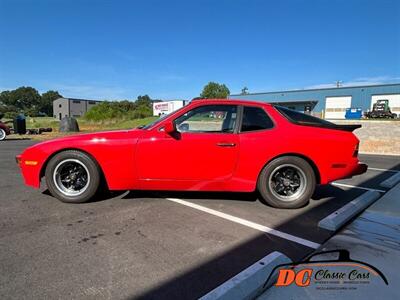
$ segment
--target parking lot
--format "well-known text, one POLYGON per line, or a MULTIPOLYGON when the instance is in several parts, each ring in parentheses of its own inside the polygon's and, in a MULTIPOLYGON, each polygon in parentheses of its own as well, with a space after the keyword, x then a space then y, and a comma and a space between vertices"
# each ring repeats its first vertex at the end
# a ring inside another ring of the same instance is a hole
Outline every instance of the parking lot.
POLYGON ((27 140, 8 140, 0 143, 0 287, 0 294, 12 298, 94 298, 98 299, 157 298, 172 298, 191 299, 200 297, 263 257, 274 251, 279 251, 293 260, 299 260, 317 248, 335 233, 318 227, 318 222, 325 217, 368 190, 377 190, 383 194, 387 190, 378 184, 400 170, 398 156, 360 155, 360 159, 371 167, 367 173, 354 178, 337 182, 331 185, 318 187, 309 205, 300 209, 288 210, 277 209, 266 206, 257 199, 257 194, 231 193, 191 193, 134 191, 114 193, 90 203, 73 205, 62 203, 48 194, 44 187, 39 191, 24 186, 14 156, 35 142, 27 140))

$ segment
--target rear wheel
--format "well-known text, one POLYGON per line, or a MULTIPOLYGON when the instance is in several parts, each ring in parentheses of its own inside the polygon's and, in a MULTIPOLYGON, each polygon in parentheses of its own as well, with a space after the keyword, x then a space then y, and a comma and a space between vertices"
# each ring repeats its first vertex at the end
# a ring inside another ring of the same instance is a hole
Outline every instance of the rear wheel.
POLYGON ((4 129, 0 128, 0 141, 3 141, 6 137, 6 133, 4 129))
POLYGON ((257 185, 259 191, 264 201, 271 206, 278 208, 297 208, 306 205, 314 192, 316 184, 316 180, 314 171, 308 162, 300 157, 288 156, 284 156, 276 159, 267 164, 263 169, 260 174, 257 185))
POLYGON ((46 168, 45 174, 47 186, 53 196, 64 202, 73 203, 81 203, 90 200, 96 193, 100 184, 100 173, 97 163, 93 159, 83 152, 72 150, 68 150, 57 154, 50 160, 46 168))

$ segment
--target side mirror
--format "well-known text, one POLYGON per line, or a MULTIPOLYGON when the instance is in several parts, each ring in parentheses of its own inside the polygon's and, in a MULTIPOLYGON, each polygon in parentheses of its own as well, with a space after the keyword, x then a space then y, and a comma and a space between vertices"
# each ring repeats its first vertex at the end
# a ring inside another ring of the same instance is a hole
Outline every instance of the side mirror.
POLYGON ((180 124, 178 127, 178 131, 181 132, 185 132, 189 131, 189 124, 187 123, 182 123, 184 124, 180 124))
POLYGON ((171 121, 167 122, 164 126, 164 131, 165 133, 170 134, 176 131, 175 126, 175 124, 171 121))

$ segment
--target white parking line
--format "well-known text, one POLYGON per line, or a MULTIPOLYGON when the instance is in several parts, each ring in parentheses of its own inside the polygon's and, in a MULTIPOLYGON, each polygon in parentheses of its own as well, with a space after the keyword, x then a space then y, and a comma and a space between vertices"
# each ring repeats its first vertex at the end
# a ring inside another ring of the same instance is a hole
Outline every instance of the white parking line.
POLYGON ((237 217, 215 210, 183 200, 174 198, 165 198, 167 200, 190 207, 210 214, 251 228, 291 241, 311 248, 316 249, 320 247, 320 244, 295 236, 285 233, 281 231, 258 224, 241 218, 237 217))
POLYGON ((333 182, 332 181, 331 185, 338 186, 353 188, 365 190, 370 191, 375 191, 383 193, 387 192, 384 190, 369 188, 358 186, 350 185, 341 183, 333 182))
POLYGON ((387 169, 375 168, 368 167, 368 170, 380 171, 385 172, 399 173, 400 171, 398 170, 391 170, 387 169))

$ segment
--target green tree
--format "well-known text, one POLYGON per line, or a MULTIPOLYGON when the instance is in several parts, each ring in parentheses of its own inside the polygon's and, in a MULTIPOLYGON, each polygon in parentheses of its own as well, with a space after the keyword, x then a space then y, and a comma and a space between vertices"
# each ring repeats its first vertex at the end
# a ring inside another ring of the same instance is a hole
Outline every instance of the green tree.
MULTIPOLYGON (((3 116, 11 110, 10 105, 10 91, 4 91, 0 93, 0 114, 3 114, 3 116)), ((16 113, 16 109, 14 106, 11 111, 16 113)))
POLYGON ((147 95, 143 96, 139 96, 137 100, 134 102, 126 100, 120 101, 104 101, 97 105, 92 107, 85 115, 85 118, 89 120, 98 121, 112 119, 134 119, 147 117, 152 116, 152 111, 151 98, 147 95))
POLYGON ((53 115, 52 110, 52 102, 56 99, 62 96, 56 91, 51 90, 47 92, 40 95, 37 90, 31 87, 20 87, 16 89, 9 91, 4 91, 0 93, 0 112, 4 113, 7 117, 11 117, 16 115, 19 113, 23 113, 30 116, 36 116, 41 114, 45 114, 49 116, 53 115))
POLYGON ((63 97, 57 91, 49 90, 41 95, 41 98, 39 108, 39 112, 42 113, 46 114, 48 116, 52 116, 53 114, 53 101, 57 99, 63 97))
POLYGON ((31 87, 20 87, 13 91, 12 92, 12 98, 15 106, 20 110, 28 115, 34 116, 38 114, 40 105, 41 97, 38 91, 35 89, 31 87))
POLYGON ((135 103, 135 108, 133 112, 132 113, 132 117, 135 118, 142 118, 147 117, 152 115, 152 100, 148 95, 144 95, 144 96, 139 95, 134 103, 135 103))
POLYGON ((212 98, 224 99, 228 97, 230 93, 230 91, 226 85, 224 84, 219 84, 215 82, 210 82, 205 86, 204 87, 202 92, 200 95, 201 98, 211 99, 212 98))
POLYGON ((0 102, 1 100, 2 105, 6 107, 7 112, 15 112, 17 113, 22 112, 28 115, 35 116, 38 114, 40 105, 41 97, 37 90, 31 87, 21 87, 11 91, 5 91, 1 93, 0 102))
POLYGON ((142 105, 151 107, 152 100, 151 99, 148 95, 144 95, 144 96, 139 95, 136 100, 135 103, 138 106, 142 106, 142 105))
POLYGON ((11 99, 11 92, 7 90, 0 92, 0 106, 2 107, 6 107, 10 105, 11 105, 12 100, 11 99))

